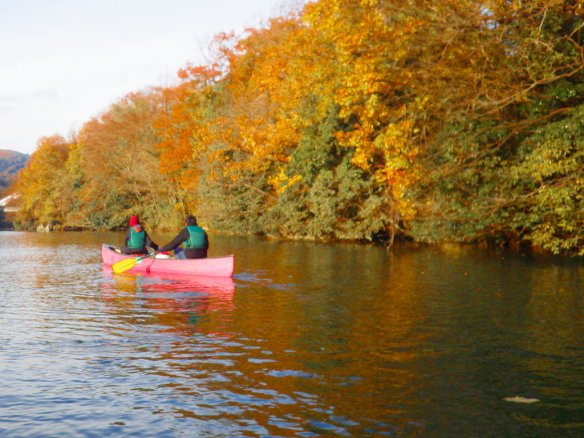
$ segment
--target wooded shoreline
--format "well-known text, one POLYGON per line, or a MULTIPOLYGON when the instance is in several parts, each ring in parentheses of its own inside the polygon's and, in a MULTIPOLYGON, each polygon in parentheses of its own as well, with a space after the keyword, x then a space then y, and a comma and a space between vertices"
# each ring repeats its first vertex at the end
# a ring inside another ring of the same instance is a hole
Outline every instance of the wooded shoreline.
POLYGON ((123 229, 130 214, 137 214, 152 228, 178 229, 186 212, 196 214, 207 227, 229 233, 322 241, 377 241, 380 236, 423 243, 456 242, 584 256, 584 12, 581 2, 534 0, 530 2, 451 1, 447 7, 435 0, 414 3, 397 1, 319 0, 238 36, 221 34, 213 41, 207 66, 187 66, 178 72, 180 84, 132 92, 67 138, 57 135, 41 139, 26 168, 21 171, 15 189, 21 196, 15 227, 27 230, 53 223, 62 227, 104 230, 123 229))

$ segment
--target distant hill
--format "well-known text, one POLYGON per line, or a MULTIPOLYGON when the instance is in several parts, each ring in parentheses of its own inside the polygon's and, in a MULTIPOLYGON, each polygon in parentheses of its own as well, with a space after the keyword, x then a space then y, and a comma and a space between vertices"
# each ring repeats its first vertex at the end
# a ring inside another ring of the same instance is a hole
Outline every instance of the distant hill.
POLYGON ((24 167, 29 158, 29 155, 20 153, 15 151, 5 150, 0 150, 0 193, 7 189, 15 181, 18 171, 24 167))

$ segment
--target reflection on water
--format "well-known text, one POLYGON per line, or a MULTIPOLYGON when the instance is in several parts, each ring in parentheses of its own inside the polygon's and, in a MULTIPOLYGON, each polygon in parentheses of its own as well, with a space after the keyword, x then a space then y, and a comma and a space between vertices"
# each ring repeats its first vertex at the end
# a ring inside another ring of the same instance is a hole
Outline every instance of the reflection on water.
MULTIPOLYGON (((111 273, 100 264, 100 243, 121 241, 122 235, 107 233, 0 233, 0 431, 3 436, 324 436, 559 436, 584 434, 584 363, 582 281, 584 267, 579 260, 541 259, 485 252, 458 246, 386 249, 351 244, 323 245, 212 236, 212 255, 236 253, 235 279, 163 277, 111 273)), ((172 236, 152 236, 161 241, 172 236)))
POLYGON ((221 277, 193 277, 174 275, 160 277, 149 275, 113 274, 110 267, 103 267, 104 282, 102 284, 102 298, 109 306, 108 311, 115 313, 131 313, 137 305, 146 310, 152 310, 157 321, 165 330, 176 331, 191 331, 204 320, 208 322, 212 321, 216 324, 231 320, 229 317, 233 309, 233 302, 235 287, 234 279, 221 277))

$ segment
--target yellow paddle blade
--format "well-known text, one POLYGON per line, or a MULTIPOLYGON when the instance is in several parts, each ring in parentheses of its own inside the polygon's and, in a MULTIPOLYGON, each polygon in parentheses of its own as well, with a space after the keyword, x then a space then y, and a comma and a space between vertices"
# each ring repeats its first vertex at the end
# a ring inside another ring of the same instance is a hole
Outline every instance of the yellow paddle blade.
POLYGON ((134 267, 137 262, 138 258, 131 258, 129 259, 122 260, 118 262, 117 262, 112 265, 113 272, 118 274, 126 271, 134 267))

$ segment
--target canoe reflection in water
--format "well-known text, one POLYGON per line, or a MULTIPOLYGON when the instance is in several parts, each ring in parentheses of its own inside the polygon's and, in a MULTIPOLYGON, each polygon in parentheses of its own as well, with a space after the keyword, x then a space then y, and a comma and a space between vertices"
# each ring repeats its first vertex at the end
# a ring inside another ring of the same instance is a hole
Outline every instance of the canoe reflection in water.
POLYGON ((231 316, 234 306, 235 285, 232 278, 216 277, 169 275, 160 276, 148 275, 114 274, 109 267, 103 267, 102 299, 114 313, 120 313, 134 325, 155 324, 162 325, 162 331, 173 331, 189 333, 203 329, 211 333, 219 334, 224 332, 226 323, 231 320, 231 316))

